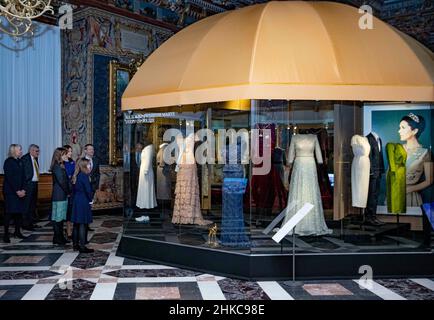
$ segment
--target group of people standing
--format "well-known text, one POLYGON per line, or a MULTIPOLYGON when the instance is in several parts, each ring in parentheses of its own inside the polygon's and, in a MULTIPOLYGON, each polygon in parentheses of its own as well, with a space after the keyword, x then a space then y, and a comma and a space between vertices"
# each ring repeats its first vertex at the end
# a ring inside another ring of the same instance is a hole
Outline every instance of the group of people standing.
POLYGON ((21 228, 31 231, 38 227, 35 223, 36 215, 37 189, 39 178, 39 166, 38 161, 39 151, 39 147, 33 144, 29 146, 29 151, 26 155, 22 156, 22 146, 13 143, 9 148, 8 158, 4 161, 4 171, 5 175, 4 182, 3 191, 5 202, 4 229, 5 229, 3 242, 10 243, 9 232, 9 224, 13 218, 15 225, 15 231, 13 235, 18 238, 23 239, 24 237, 21 232, 21 228))
MULTIPOLYGON (((73 249, 87 254, 94 251, 86 246, 88 239, 88 231, 93 231, 89 226, 92 222, 92 214, 91 207, 95 193, 99 185, 100 174, 98 161, 94 157, 94 148, 92 144, 87 144, 84 149, 84 155, 76 160, 72 160, 72 147, 68 145, 58 148, 54 151, 50 167, 53 182, 52 197, 52 208, 50 218, 53 228, 53 244, 62 245, 73 242, 73 249), (66 230, 63 228, 66 220, 66 230)), ((26 237, 21 233, 21 229, 30 230, 40 227, 35 224, 35 216, 39 176, 40 172, 38 159, 39 153, 39 147, 35 144, 30 145, 28 154, 22 157, 22 147, 18 144, 12 144, 9 148, 8 158, 4 161, 4 178, 3 191, 5 202, 4 231, 3 242, 10 243, 9 225, 12 219, 15 224, 15 231, 12 236, 22 239, 26 237)))

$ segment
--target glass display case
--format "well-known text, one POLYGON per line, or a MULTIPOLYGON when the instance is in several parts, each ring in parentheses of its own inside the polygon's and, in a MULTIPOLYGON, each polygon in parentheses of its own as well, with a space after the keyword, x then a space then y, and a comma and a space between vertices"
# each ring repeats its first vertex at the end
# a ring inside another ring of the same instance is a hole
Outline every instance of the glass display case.
MULTIPOLYGON (((293 253, 317 256, 376 253, 431 252, 431 244, 423 230, 423 204, 434 202, 432 153, 433 123, 433 104, 389 103, 373 104, 345 101, 246 100, 125 112, 124 119, 125 224, 120 252, 128 256, 206 271, 220 272, 213 259, 219 259, 225 275, 229 273, 223 264, 238 263, 237 259, 247 257, 244 263, 253 263, 252 257, 287 257, 293 253), (314 207, 295 227, 295 244, 291 232, 277 243, 273 237, 308 202, 314 207)), ((274 268, 271 260, 257 265, 274 268)), ((282 276, 286 272, 276 269, 276 276, 282 276)))

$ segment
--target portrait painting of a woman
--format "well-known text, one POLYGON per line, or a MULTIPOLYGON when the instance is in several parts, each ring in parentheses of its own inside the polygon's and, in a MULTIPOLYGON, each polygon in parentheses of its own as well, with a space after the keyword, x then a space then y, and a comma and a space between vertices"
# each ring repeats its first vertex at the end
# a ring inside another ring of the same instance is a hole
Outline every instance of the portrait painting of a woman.
POLYGON ((404 142, 403 146, 407 153, 406 168, 406 202, 408 207, 417 207, 421 206, 423 202, 420 192, 433 184, 433 168, 431 160, 430 150, 422 146, 419 142, 419 138, 425 129, 425 120, 422 116, 410 113, 401 119, 399 129, 400 140, 404 142))

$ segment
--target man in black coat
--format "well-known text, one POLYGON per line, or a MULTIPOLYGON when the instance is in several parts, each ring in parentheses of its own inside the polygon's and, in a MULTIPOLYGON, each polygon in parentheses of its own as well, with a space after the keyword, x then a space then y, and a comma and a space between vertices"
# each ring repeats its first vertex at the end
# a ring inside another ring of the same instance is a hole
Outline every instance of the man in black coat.
MULTIPOLYGON (((100 179, 100 172, 99 163, 97 159, 94 155, 95 154, 94 147, 92 144, 87 144, 84 148, 84 158, 90 161, 90 181, 92 189, 92 198, 94 197, 95 193, 99 187, 100 179)), ((95 231, 89 227, 88 228, 89 231, 95 231)))
POLYGON ((378 220, 376 216, 378 201, 378 196, 380 192, 380 187, 381 177, 385 170, 383 156, 383 148, 381 139, 375 132, 371 132, 365 137, 368 139, 371 149, 369 156, 370 160, 370 169, 369 188, 368 195, 367 206, 365 210, 365 223, 369 225, 377 226, 385 224, 378 220))
POLYGON ((40 176, 39 167, 39 163, 38 159, 40 151, 39 146, 32 144, 29 147, 28 153, 22 157, 22 162, 24 167, 25 181, 25 189, 26 193, 25 202, 25 209, 23 215, 23 229, 32 231, 36 228, 39 228, 39 226, 35 224, 37 206, 38 190, 38 184, 40 176))

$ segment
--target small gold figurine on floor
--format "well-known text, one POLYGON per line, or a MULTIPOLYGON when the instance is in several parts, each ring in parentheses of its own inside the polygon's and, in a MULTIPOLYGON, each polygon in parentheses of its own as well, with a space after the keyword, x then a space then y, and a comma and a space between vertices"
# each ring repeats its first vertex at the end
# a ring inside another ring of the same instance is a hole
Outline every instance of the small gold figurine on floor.
POLYGON ((209 229, 208 240, 208 245, 211 247, 217 247, 218 245, 217 239, 216 236, 218 228, 216 223, 212 228, 209 229))

